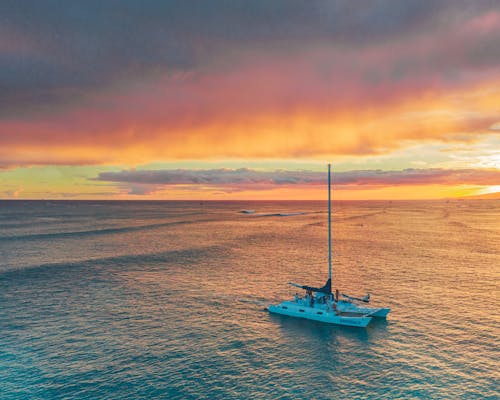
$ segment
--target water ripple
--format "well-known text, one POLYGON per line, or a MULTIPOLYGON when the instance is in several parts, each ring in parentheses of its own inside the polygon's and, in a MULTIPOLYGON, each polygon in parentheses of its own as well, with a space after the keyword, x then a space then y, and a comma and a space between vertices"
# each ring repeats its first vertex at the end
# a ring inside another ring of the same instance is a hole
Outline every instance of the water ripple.
POLYGON ((197 399, 400 398, 478 399, 498 397, 498 312, 493 300, 500 266, 498 219, 500 210, 480 203, 459 208, 453 203, 426 202, 396 203, 342 203, 337 206, 334 228, 335 257, 334 276, 336 285, 353 294, 371 293, 375 303, 393 308, 388 320, 376 321, 366 329, 333 326, 275 315, 263 311, 264 305, 292 296, 295 291, 284 283, 291 280, 313 284, 325 281, 326 247, 323 203, 210 204, 150 203, 119 205, 33 205, 25 216, 18 208, 15 215, 49 225, 54 232, 36 233, 28 225, 12 223, 3 206, 0 215, 7 236, 31 238, 0 241, 0 253, 17 262, 0 274, 0 378, 2 399, 110 399, 139 398, 197 399), (243 208, 282 212, 311 211, 293 218, 248 219, 236 212, 243 208), (77 232, 80 221, 95 228, 77 232), (143 223, 156 216, 162 223, 143 223), (51 262, 33 262, 37 257, 51 262), (59 218, 63 206, 65 218, 59 218))

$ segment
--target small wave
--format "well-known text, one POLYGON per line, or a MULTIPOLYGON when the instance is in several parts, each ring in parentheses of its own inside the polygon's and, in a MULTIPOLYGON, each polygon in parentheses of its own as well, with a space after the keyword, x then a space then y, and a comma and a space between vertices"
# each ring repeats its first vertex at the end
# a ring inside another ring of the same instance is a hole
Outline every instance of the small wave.
POLYGON ((115 228, 95 229, 97 230, 78 231, 60 232, 19 235, 8 236, 0 237, 0 241, 28 240, 51 239, 73 237, 81 237, 97 235, 103 235, 125 233, 160 228, 170 226, 208 222, 214 221, 212 219, 206 219, 202 220, 190 220, 170 222, 136 226, 131 226, 115 228))
POLYGON ((380 211, 369 213, 358 215, 349 216, 342 218, 339 219, 343 220, 348 220, 361 219, 377 215, 385 213, 385 211, 383 210, 381 211, 380 211))
POLYGON ((291 216, 304 215, 308 213, 306 212, 292 212, 290 213, 264 213, 252 214, 253 217, 274 217, 272 216, 287 217, 291 216))
MULTIPOLYGON (((337 223, 340 221, 346 221, 366 218, 385 213, 384 209, 383 211, 380 211, 368 213, 356 215, 341 217, 333 216, 332 221, 332 223, 337 223)), ((309 226, 327 226, 327 222, 325 221, 318 221, 320 222, 315 222, 307 224, 309 226)))
POLYGON ((141 266, 146 264, 151 265, 156 265, 162 263, 170 263, 174 262, 183 265, 189 265, 201 259, 218 254, 222 251, 227 251, 226 248, 220 245, 212 245, 214 246, 195 247, 179 250, 173 250, 160 252, 139 254, 131 254, 109 257, 93 258, 69 262, 53 263, 49 263, 37 265, 29 265, 6 270, 1 272, 0 276, 5 277, 12 274, 35 272, 44 269, 49 270, 65 268, 66 269, 95 267, 110 267, 118 265, 122 267, 128 265, 136 265, 141 266))
POLYGON ((263 307, 267 309, 267 307, 269 304, 270 303, 262 300, 240 299, 238 299, 239 302, 249 304, 255 305, 263 307))
POLYGON ((462 222, 456 221, 450 221, 447 223, 451 226, 453 226, 461 228, 469 228, 469 226, 462 222))

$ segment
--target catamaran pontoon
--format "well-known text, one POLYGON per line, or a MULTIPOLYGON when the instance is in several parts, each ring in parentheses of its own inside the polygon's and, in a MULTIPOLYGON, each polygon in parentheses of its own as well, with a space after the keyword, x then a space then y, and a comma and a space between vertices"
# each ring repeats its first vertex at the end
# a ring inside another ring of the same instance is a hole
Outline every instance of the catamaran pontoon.
POLYGON ((292 286, 306 290, 306 295, 300 298, 297 293, 292 301, 285 301, 276 305, 271 305, 267 308, 271 313, 275 313, 295 317, 342 325, 360 327, 365 327, 371 322, 372 318, 377 317, 385 318, 391 309, 387 308, 375 308, 362 305, 362 303, 369 303, 370 299, 369 294, 362 298, 359 298, 342 294, 343 299, 339 300, 339 291, 335 290, 335 296, 333 295, 331 286, 332 276, 332 255, 331 232, 331 167, 329 163, 328 168, 328 233, 329 255, 329 275, 326 284, 320 288, 297 284, 289 282, 292 286))

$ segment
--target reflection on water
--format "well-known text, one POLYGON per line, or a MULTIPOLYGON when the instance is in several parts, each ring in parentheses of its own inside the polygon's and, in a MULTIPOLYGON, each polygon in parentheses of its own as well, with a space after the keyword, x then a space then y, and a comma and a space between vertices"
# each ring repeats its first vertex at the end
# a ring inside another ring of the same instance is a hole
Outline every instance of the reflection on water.
POLYGON ((35 398, 168 398, 172 399, 257 398, 493 398, 497 397, 498 311, 494 300, 500 273, 500 208, 495 201, 454 202, 348 202, 336 204, 333 221, 334 247, 334 285, 355 296, 371 292, 374 304, 393 308, 388 320, 374 320, 367 329, 341 327, 270 314, 263 309, 270 303, 292 297, 296 290, 285 285, 289 281, 315 285, 324 283, 327 267, 326 212, 325 202, 194 203, 186 202, 0 202, 0 376, 2 399, 35 398), (239 213, 243 208, 265 213, 308 211, 304 215, 256 217, 239 213))
MULTIPOLYGON (((343 327, 314 321, 304 320, 286 316, 271 314, 270 319, 276 322, 280 329, 282 335, 290 337, 290 341, 296 339, 298 347, 300 345, 302 336, 310 337, 314 337, 318 340, 318 344, 320 348, 324 346, 326 347, 338 340, 337 337, 340 334, 342 340, 347 339, 360 342, 363 347, 368 340, 372 329, 360 329, 353 327, 343 327)), ((380 323, 375 322, 376 325, 380 325, 380 323)), ((386 321, 382 324, 386 325, 386 321)))

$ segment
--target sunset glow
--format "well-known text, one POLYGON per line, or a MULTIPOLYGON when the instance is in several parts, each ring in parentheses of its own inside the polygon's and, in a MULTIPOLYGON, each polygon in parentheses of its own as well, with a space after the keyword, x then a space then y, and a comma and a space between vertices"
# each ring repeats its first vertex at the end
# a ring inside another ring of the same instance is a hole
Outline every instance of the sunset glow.
POLYGON ((394 2, 352 5, 348 2, 312 3, 305 9, 300 2, 283 2, 280 7, 251 2, 239 8, 216 2, 194 12, 185 5, 123 3, 119 14, 113 6, 91 4, 69 13, 70 6, 0 6, 5 23, 1 28, 0 51, 3 65, 0 124, 0 198, 151 199, 324 199, 322 184, 256 182, 248 180, 239 185, 216 182, 138 182, 106 180, 107 173, 187 170, 202 175, 204 171, 248 169, 271 173, 278 170, 312 172, 324 171, 326 162, 334 163, 334 172, 392 171, 421 171, 422 181, 378 181, 375 186, 353 182, 335 188, 337 199, 431 199, 482 195, 500 192, 500 12, 490 3, 428 3, 394 2), (452 180, 427 181, 425 171, 441 171, 452 180), (105 18, 87 17, 99 14, 105 18))

